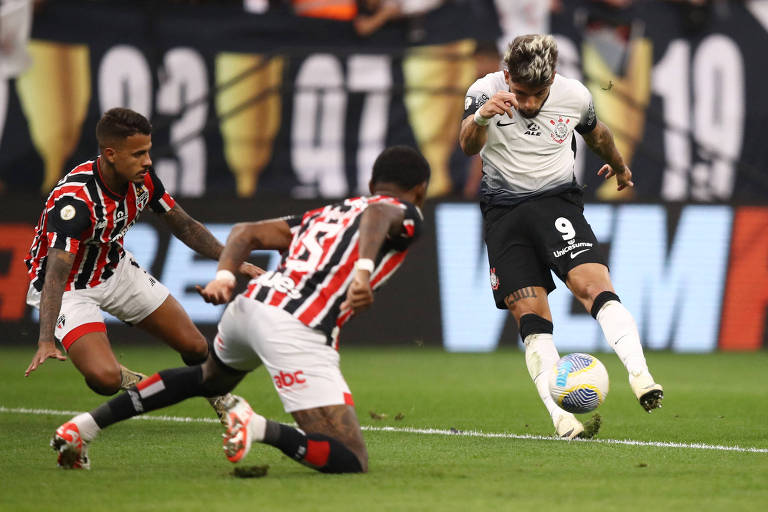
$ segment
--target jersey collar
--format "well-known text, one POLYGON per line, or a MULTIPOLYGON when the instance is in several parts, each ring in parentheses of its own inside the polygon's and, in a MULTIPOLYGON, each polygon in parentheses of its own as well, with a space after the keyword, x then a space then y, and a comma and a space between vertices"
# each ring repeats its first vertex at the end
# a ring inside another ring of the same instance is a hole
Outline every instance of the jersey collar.
POLYGON ((100 155, 94 159, 93 168, 94 175, 99 186, 100 186, 107 196, 114 200, 121 200, 125 198, 125 195, 121 195, 114 192, 107 186, 103 179, 100 168, 100 155))

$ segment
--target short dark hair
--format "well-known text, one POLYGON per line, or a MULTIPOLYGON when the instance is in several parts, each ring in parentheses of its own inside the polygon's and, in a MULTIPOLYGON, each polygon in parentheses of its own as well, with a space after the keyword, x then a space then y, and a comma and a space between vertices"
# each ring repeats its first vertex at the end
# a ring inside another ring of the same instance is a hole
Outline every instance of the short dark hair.
POLYGON ((371 180, 372 185, 380 183, 393 183, 405 190, 409 190, 429 180, 430 174, 430 168, 428 163, 421 153, 411 147, 403 145, 387 147, 377 158, 374 163, 371 180))
POLYGON ((104 113, 104 114, 98 122, 96 128, 96 137, 100 147, 107 147, 119 140, 122 140, 132 135, 139 134, 150 135, 152 130, 150 122, 142 115, 132 110, 125 108, 112 108, 104 113))

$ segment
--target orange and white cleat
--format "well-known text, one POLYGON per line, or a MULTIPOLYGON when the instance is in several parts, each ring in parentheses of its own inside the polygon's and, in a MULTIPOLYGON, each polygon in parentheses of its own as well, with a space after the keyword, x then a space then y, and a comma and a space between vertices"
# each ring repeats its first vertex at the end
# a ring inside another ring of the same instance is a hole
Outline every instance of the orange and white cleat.
POLYGON ((70 421, 60 426, 56 431, 50 443, 51 447, 58 452, 58 467, 65 469, 90 469, 90 462, 87 453, 87 443, 82 438, 78 427, 76 423, 70 421))
POLYGON ((254 413, 251 407, 246 400, 239 396, 232 395, 232 401, 226 412, 226 423, 227 429, 225 434, 223 434, 223 449, 229 461, 235 463, 243 459, 249 451, 252 443, 252 436, 250 426, 251 421, 254 417, 254 413))

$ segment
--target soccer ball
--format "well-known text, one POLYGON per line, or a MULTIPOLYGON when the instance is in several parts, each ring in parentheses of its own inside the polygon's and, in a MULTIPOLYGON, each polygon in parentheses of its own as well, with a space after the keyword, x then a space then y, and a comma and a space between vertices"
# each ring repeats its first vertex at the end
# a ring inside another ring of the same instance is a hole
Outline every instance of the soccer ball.
POLYGON ((605 367, 598 359, 591 355, 583 353, 572 353, 559 359, 550 372, 549 386, 550 394, 555 402, 563 409, 572 413, 585 413, 593 410, 603 403, 609 390, 609 378, 605 367))

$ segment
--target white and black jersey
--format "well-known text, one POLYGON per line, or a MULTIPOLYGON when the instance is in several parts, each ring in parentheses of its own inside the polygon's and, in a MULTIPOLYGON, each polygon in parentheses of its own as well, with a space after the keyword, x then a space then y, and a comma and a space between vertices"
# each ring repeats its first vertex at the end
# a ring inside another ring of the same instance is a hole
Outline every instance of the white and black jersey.
MULTIPOLYGON (((482 203, 491 206, 513 205, 529 198, 556 193, 576 186, 574 173, 575 151, 574 130, 582 134, 592 131, 597 123, 591 94, 581 82, 556 74, 549 95, 538 114, 533 118, 525 118, 516 111, 511 119, 507 114, 493 116, 487 128, 487 141, 480 153, 483 161, 483 178, 480 192, 482 203)), ((469 89, 466 95, 464 117, 471 115, 476 111, 498 91, 510 91, 502 70, 478 79, 469 89)))
POLYGON ((50 248, 60 249, 75 254, 75 259, 64 291, 91 288, 102 283, 112 275, 125 253, 123 246, 123 237, 128 229, 134 224, 142 210, 148 207, 159 213, 164 213, 173 208, 175 201, 165 190, 159 179, 152 170, 145 174, 143 183, 138 184, 131 182, 125 195, 120 195, 110 190, 102 180, 97 159, 80 164, 60 180, 48 197, 36 228, 32 245, 25 259, 30 280, 36 290, 41 291, 44 283, 47 257, 50 248))
POLYGON ((387 280, 401 264, 412 241, 418 237, 423 220, 420 210, 411 204, 393 197, 378 195, 353 198, 299 215, 284 218, 291 227, 293 237, 291 243, 276 271, 263 274, 250 283, 245 296, 284 310, 308 326, 324 332, 332 343, 336 338, 336 331, 351 317, 351 310, 340 312, 340 306, 346 297, 347 290, 354 276, 354 265, 358 258, 359 228, 363 213, 369 205, 377 203, 390 204, 403 209, 404 215, 400 236, 387 238, 375 261, 375 268, 370 277, 371 287, 375 290, 387 280))

